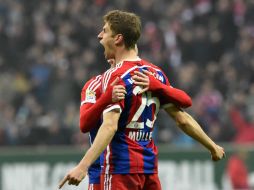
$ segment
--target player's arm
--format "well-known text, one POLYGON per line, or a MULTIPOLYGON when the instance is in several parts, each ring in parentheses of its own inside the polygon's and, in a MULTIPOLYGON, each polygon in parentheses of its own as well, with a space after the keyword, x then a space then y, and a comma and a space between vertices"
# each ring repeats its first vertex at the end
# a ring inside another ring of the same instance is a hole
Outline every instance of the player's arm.
POLYGON ((212 160, 216 161, 222 159, 225 155, 224 149, 211 140, 202 129, 200 125, 193 119, 193 117, 186 112, 172 105, 164 110, 175 120, 175 121, 178 127, 185 133, 196 140, 204 146, 209 150, 211 154, 212 160))
POLYGON ((77 166, 70 171, 59 184, 59 188, 60 188, 68 181, 69 184, 74 185, 79 185, 79 184, 86 175, 89 167, 96 160, 109 144, 111 141, 117 130, 119 117, 120 117, 120 112, 115 109, 115 110, 110 111, 103 114, 103 122, 100 128, 99 129, 95 139, 93 143, 77 166))
POLYGON ((99 129, 94 141, 92 145, 89 149, 84 157, 79 164, 81 167, 82 168, 88 169, 89 166, 96 160, 109 144, 117 130, 119 117, 120 117, 120 112, 116 110, 112 110, 112 111, 104 113, 103 116, 103 122, 100 128, 99 129))
POLYGON ((156 93, 164 98, 166 102, 169 102, 174 104, 182 108, 186 108, 191 106, 192 105, 192 101, 189 95, 182 90, 176 88, 172 88, 174 87, 162 83, 158 80, 149 72, 145 70, 143 70, 144 73, 138 71, 134 71, 135 75, 132 77, 136 85, 143 85, 143 86, 148 83, 149 84, 148 87, 144 88, 143 89, 140 93, 145 92, 143 91, 149 90, 156 93))
POLYGON ((115 102, 117 102, 123 100, 125 96, 126 92, 124 86, 115 84, 119 81, 117 77, 111 84, 104 94, 102 94, 100 98, 93 104, 85 104, 80 107, 80 130, 84 133, 89 132, 93 127, 97 126, 98 118, 100 118, 104 109, 109 105, 115 102))

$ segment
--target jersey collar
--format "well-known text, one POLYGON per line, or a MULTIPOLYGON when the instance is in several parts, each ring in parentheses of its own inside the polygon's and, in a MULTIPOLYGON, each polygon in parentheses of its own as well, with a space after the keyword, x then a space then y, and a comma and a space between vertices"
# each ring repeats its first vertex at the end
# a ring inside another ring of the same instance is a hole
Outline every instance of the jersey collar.
POLYGON ((117 63, 116 66, 121 64, 126 61, 134 62, 135 61, 140 61, 141 59, 138 55, 137 57, 133 59, 129 59, 123 60, 117 63))

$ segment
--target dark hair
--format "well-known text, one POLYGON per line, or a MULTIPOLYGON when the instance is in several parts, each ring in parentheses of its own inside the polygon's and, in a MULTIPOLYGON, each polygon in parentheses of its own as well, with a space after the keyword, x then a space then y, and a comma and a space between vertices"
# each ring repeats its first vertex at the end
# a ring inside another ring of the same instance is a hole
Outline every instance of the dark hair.
POLYGON ((140 36, 141 32, 141 22, 139 16, 133 13, 118 10, 114 10, 109 12, 102 18, 105 20, 103 21, 108 23, 114 35, 118 34, 122 34, 123 35, 124 43, 127 49, 135 48, 135 44, 136 44, 140 36))

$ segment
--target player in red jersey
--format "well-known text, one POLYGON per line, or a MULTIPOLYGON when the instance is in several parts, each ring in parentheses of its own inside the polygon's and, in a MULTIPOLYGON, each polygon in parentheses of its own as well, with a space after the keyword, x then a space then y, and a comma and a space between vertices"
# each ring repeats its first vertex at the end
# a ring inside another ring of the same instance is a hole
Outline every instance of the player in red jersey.
MULTIPOLYGON (((80 128, 83 133, 89 131, 90 140, 91 144, 92 144, 96 135, 101 122, 98 118, 99 118, 105 106, 110 104, 114 102, 117 102, 124 99, 125 90, 122 85, 114 85, 117 83, 117 79, 110 85, 111 89, 109 90, 101 96, 101 75, 97 75, 99 76, 94 77, 87 82, 84 86, 81 93, 80 119, 80 128), (94 121, 90 118, 97 118, 94 121), (97 106, 100 109, 96 109, 97 106)), ((173 102, 181 107, 187 107, 191 106, 191 100, 189 96, 185 92, 178 89, 159 84, 151 80, 150 84, 154 83, 152 89, 156 91, 157 90, 165 90, 161 93, 163 93, 173 102)), ((88 190, 92 189, 95 190, 100 190, 100 174, 101 168, 99 158, 88 168, 89 179, 89 183, 88 190)), ((145 87, 145 91, 149 89, 149 79, 144 75, 139 78, 142 82, 141 86, 145 87)), ((114 59, 108 61, 113 68, 114 66, 114 59)))
MULTIPOLYGON (((101 123, 100 117, 97 117, 97 121, 95 122, 89 123, 81 116, 84 115, 89 115, 89 111, 93 114, 93 112, 98 110, 93 108, 97 101, 97 105, 102 103, 106 105, 111 104, 109 103, 117 102, 123 99, 125 94, 125 89, 124 87, 120 85, 116 85, 117 81, 116 79, 111 85, 112 89, 108 91, 101 96, 101 75, 97 75, 99 76, 94 77, 87 82, 86 83, 82 89, 81 94, 80 118, 80 129, 84 132, 89 130, 90 144, 92 144, 99 128, 101 123)), ((98 159, 89 167, 88 171, 89 179, 89 183, 88 190, 100 190, 100 172, 101 174, 100 160, 98 159)), ((115 61, 111 60, 107 62, 109 62, 112 68, 114 66, 114 62, 115 61)), ((90 116, 91 119, 94 115, 90 116)))
MULTIPOLYGON (((114 102, 117 102, 124 99, 125 92, 125 88, 121 85, 117 85, 117 78, 110 86, 112 88, 101 96, 101 75, 99 75, 94 77, 87 82, 82 89, 81 94, 80 117, 80 128, 82 132, 89 132, 90 144, 92 144, 97 133, 99 127, 101 123, 101 119, 99 119, 102 111, 96 109, 96 106, 100 107, 104 107, 114 102), (90 118, 97 118, 94 121, 90 118)), ((98 159, 89 167, 88 171, 89 179, 89 183, 88 190, 100 190, 100 176, 101 170, 100 163, 100 159, 98 159)), ((114 67, 115 63, 113 59, 107 61, 111 67, 114 67)), ((146 82, 145 86, 149 85, 146 82)))
MULTIPOLYGON (((119 11, 113 11, 104 16, 105 24, 102 31, 99 35, 99 39, 105 49, 105 58, 114 58, 118 64, 112 69, 104 73, 102 86, 104 93, 109 88, 109 84, 117 77, 121 78, 127 92, 125 99, 119 103, 110 105, 104 112, 103 117, 103 122, 98 132, 93 144, 79 164, 84 170, 83 176, 76 178, 71 178, 65 177, 62 184, 67 181, 71 184, 77 185, 86 174, 87 169, 106 147, 103 173, 102 177, 103 181, 102 189, 118 189, 122 190, 127 189, 161 189, 157 173, 157 149, 152 139, 153 124, 160 104, 167 105, 161 94, 153 94, 151 91, 144 94, 139 94, 142 89, 135 85, 132 76, 135 75, 134 71, 138 71, 147 70, 155 76, 152 79, 160 81, 161 83, 168 84, 166 77, 159 68, 143 60, 139 59, 135 53, 134 48, 140 34, 140 22, 137 16, 130 13, 119 11)), ((179 126, 188 134, 197 140, 210 150, 213 160, 218 160, 222 158, 224 154, 223 148, 219 147, 205 134, 197 123, 185 112, 174 106, 169 106, 166 110, 176 121, 179 126)))

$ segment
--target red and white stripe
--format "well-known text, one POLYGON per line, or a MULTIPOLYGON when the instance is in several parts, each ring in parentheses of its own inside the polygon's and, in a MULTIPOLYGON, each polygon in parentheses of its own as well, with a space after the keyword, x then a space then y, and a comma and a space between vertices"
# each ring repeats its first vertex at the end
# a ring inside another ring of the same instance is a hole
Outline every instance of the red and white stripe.
MULTIPOLYGON (((100 87, 101 83, 102 75, 99 75, 94 78, 96 79, 91 80, 90 84, 88 85, 87 90, 94 91, 94 92, 100 87)), ((80 105, 81 106, 86 103, 87 103, 86 100, 83 100, 80 105)))
POLYGON ((89 184, 89 189, 87 190, 94 190, 94 184, 89 184))
POLYGON ((105 174, 104 179, 104 190, 112 190, 112 174, 105 174))
POLYGON ((116 65, 115 68, 112 68, 108 70, 104 73, 102 81, 103 87, 103 91, 104 93, 107 88, 108 84, 108 83, 110 79, 112 74, 118 69, 122 66, 122 63, 120 63, 116 65))
POLYGON ((108 174, 109 173, 110 165, 109 161, 110 157, 110 152, 111 154, 110 149, 109 145, 108 144, 106 151, 106 155, 105 160, 106 158, 105 162, 106 160, 105 174, 108 174))
POLYGON ((100 85, 102 76, 100 75, 96 76, 96 77, 93 81, 92 80, 87 89, 92 90, 90 91, 95 91, 99 86, 100 85))

